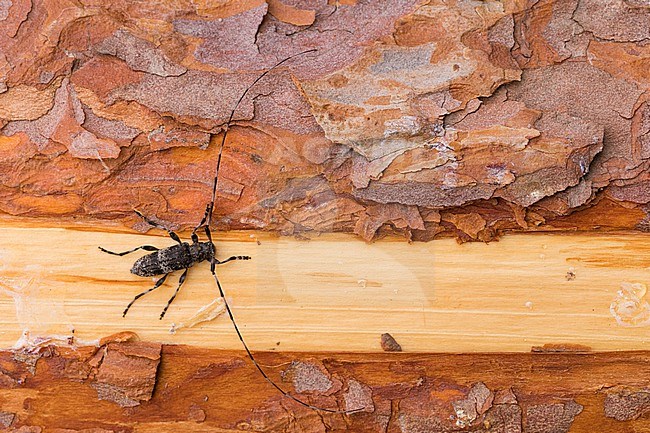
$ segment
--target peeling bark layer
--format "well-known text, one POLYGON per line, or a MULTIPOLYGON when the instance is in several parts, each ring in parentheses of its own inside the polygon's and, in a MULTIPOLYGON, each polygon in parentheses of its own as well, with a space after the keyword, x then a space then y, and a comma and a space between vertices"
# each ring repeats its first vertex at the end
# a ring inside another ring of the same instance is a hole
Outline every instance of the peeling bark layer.
POLYGON ((26 352, 0 352, 0 397, 3 403, 0 424, 10 431, 100 431, 104 432, 133 431, 223 430, 288 431, 425 432, 543 432, 644 431, 649 428, 650 404, 647 379, 650 374, 650 356, 647 352, 591 353, 474 354, 465 355, 259 353, 257 358, 275 380, 291 393, 319 406, 360 411, 349 415, 318 413, 283 397, 263 380, 241 352, 229 352, 174 346, 159 346, 133 341, 103 342, 101 347, 43 347, 26 352), (128 402, 122 399, 105 399, 95 386, 107 377, 102 370, 111 370, 110 384, 123 383, 131 396, 145 390, 136 401, 128 402), (162 359, 157 370, 141 360, 162 359), (111 352, 122 358, 125 362, 109 360, 111 352), (144 376, 148 386, 139 388, 144 376))
POLYGON ((186 2, 68 2, 13 0, 0 2, 0 204, 0 211, 14 215, 122 219, 132 225, 134 207, 172 227, 192 227, 199 221, 209 197, 220 137, 235 102, 262 71, 296 52, 317 49, 287 63, 260 82, 241 103, 224 154, 216 219, 223 227, 264 229, 288 234, 351 230, 368 240, 390 230, 421 241, 449 233, 465 240, 489 240, 507 230, 648 228, 650 133, 648 41, 650 9, 645 2, 628 0, 494 1, 300 1, 186 2))

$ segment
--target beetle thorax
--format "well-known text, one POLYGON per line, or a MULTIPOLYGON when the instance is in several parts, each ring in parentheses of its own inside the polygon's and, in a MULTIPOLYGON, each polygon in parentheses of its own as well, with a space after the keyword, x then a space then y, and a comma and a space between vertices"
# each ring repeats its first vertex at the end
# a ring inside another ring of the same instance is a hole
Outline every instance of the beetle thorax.
POLYGON ((193 262, 198 263, 204 261, 211 261, 214 257, 215 254, 214 249, 214 245, 210 242, 198 242, 190 245, 190 252, 192 256, 193 262))

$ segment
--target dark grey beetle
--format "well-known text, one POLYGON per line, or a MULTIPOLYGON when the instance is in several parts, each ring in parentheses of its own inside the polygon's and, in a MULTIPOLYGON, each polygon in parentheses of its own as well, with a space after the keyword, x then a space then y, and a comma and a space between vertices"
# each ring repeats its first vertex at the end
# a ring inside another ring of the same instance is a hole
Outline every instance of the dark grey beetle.
POLYGON ((137 260, 133 265, 131 272, 136 275, 144 277, 166 274, 179 270, 188 268, 198 263, 214 258, 214 250, 209 242, 198 242, 191 244, 182 241, 179 245, 174 245, 144 256, 137 260))
POLYGON ((160 319, 164 317, 168 308, 175 298, 185 280, 188 271, 194 264, 206 261, 211 262, 211 268, 214 274, 214 266, 234 260, 249 260, 251 256, 232 256, 222 261, 216 259, 215 254, 216 250, 211 238, 211 234, 206 223, 212 206, 211 202, 206 210, 204 217, 199 225, 193 231, 191 237, 193 243, 182 242, 177 234, 149 219, 136 210, 136 214, 145 220, 148 224, 167 231, 170 237, 179 244, 161 249, 150 245, 143 245, 130 250, 119 253, 114 252, 98 247, 103 252, 114 255, 123 256, 141 249, 153 252, 138 259, 132 266, 131 273, 144 277, 163 275, 153 287, 140 293, 128 304, 123 313, 123 318, 136 300, 161 286, 169 274, 179 270, 185 269, 180 278, 178 286, 174 294, 169 300, 161 314, 160 319), (205 228, 210 241, 200 242, 196 233, 201 227, 205 228))

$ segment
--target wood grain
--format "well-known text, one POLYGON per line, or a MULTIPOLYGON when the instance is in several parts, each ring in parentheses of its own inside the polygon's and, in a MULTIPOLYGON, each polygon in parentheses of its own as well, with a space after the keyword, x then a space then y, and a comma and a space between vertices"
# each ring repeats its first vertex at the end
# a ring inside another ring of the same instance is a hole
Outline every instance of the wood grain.
MULTIPOLYGON (((380 335, 388 331, 407 352, 531 351, 531 347, 547 344, 581 344, 596 350, 647 349, 648 345, 647 299, 639 291, 636 302, 621 303, 621 293, 648 282, 648 235, 637 234, 587 235, 545 234, 509 236, 499 242, 458 244, 452 240, 410 244, 398 238, 369 244, 347 235, 321 236, 308 241, 245 232, 217 234, 219 258, 239 253, 252 255, 252 261, 228 263, 218 269, 241 329, 255 350, 348 351, 380 351, 380 335), (616 320, 610 308, 619 299, 619 313, 629 314, 616 320)), ((0 348, 50 338, 65 340, 74 331, 77 340, 90 342, 122 330, 135 331, 146 340, 223 349, 241 349, 227 316, 170 334, 171 323, 183 322, 218 295, 206 263, 192 269, 180 293, 163 321, 157 319, 179 278, 171 276, 163 287, 137 301, 125 319, 120 315, 134 295, 152 286, 155 278, 141 278, 128 273, 139 252, 121 258, 99 252, 98 245, 115 250, 124 250, 147 243, 163 247, 174 243, 167 237, 120 232, 109 225, 100 231, 79 226, 39 227, 16 220, 4 220, 0 236, 0 348)))

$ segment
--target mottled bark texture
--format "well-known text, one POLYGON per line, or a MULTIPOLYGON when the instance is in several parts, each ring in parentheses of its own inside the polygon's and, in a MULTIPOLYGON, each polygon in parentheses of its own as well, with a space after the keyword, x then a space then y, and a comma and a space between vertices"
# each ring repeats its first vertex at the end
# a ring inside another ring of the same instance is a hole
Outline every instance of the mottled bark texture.
POLYGON ((292 0, 200 2, 3 0, 0 9, 0 211, 14 215, 115 219, 134 225, 134 208, 172 227, 192 227, 199 221, 209 197, 220 136, 235 101, 260 73, 285 57, 310 48, 318 51, 295 58, 260 82, 238 108, 225 150, 215 221, 223 228, 255 228, 286 233, 352 231, 367 239, 392 230, 423 241, 445 233, 465 239, 489 240, 506 230, 649 228, 650 176, 650 75, 650 6, 639 0, 376 1, 292 0))
POLYGON ((12 432, 99 432, 258 431, 311 432, 340 431, 405 433, 436 432, 528 433, 627 432, 647 431, 650 426, 650 393, 647 380, 650 374, 650 355, 645 352, 624 352, 604 354, 570 353, 432 355, 412 354, 349 354, 259 353, 258 358, 277 382, 295 395, 322 407, 360 411, 349 415, 318 413, 285 398, 263 380, 242 352, 228 352, 177 346, 161 346, 142 342, 109 340, 98 346, 40 346, 26 351, 0 352, 0 426, 12 432))

